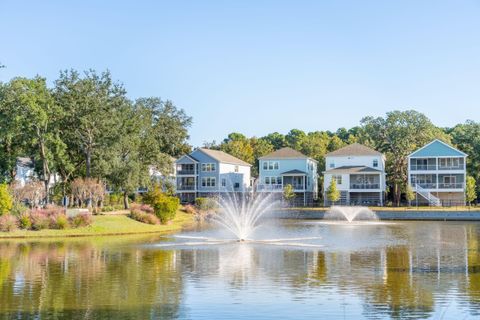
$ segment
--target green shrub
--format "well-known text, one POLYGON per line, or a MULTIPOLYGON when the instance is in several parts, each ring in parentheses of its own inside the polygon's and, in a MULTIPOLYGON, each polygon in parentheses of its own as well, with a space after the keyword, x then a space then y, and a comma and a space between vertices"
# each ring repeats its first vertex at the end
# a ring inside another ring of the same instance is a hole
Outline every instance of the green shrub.
POLYGON ((18 202, 14 202, 10 212, 13 215, 19 217, 24 214, 27 213, 28 209, 28 207, 23 204, 18 202))
POLYGON ((22 229, 26 229, 27 230, 32 228, 32 222, 30 216, 27 212, 23 212, 25 213, 20 214, 18 219, 19 223, 19 227, 22 229))
POLYGON ((10 213, 10 211, 12 208, 13 204, 13 200, 8 188, 9 187, 5 184, 0 184, 0 216, 6 214, 10 213))
POLYGON ((207 198, 199 197, 200 198, 196 198, 195 204, 198 209, 202 211, 210 211, 215 209, 216 208, 216 204, 215 200, 211 198, 207 198))
POLYGON ((153 208, 156 216, 160 219, 161 223, 164 224, 175 218, 176 212, 178 209, 180 203, 178 197, 165 196, 161 196, 163 197, 158 198, 154 204, 153 203, 153 208))
POLYGON ((52 216, 51 219, 52 219, 51 224, 51 228, 56 229, 65 229, 69 227, 69 222, 67 216, 63 214, 59 214, 61 215, 52 216))
POLYGON ((179 199, 176 197, 166 195, 159 187, 155 187, 153 190, 148 192, 144 197, 144 201, 148 204, 152 206, 155 214, 158 218, 163 225, 168 222, 174 218, 179 207, 180 203, 179 199))

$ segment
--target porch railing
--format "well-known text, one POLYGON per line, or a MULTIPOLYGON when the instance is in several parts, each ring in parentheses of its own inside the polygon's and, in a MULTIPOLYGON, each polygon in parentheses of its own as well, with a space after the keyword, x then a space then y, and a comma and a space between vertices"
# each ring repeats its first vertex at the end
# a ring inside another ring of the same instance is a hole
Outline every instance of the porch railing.
POLYGON ((462 189, 464 188, 464 184, 462 183, 439 183, 438 186, 439 189, 462 189))
POLYGON ((177 190, 195 190, 195 185, 177 185, 177 190))
POLYGON ((279 191, 283 190, 283 185, 279 184, 259 184, 256 187, 258 192, 259 191, 279 191))
POLYGON ((176 174, 179 175, 190 175, 195 174, 195 170, 187 170, 183 169, 185 170, 177 170, 176 174))
POLYGON ((352 183, 354 184, 350 184, 350 189, 380 189, 380 184, 376 183, 371 184, 359 183, 352 183))
POLYGON ((410 167, 411 171, 429 170, 437 170, 437 166, 435 165, 411 165, 410 167))

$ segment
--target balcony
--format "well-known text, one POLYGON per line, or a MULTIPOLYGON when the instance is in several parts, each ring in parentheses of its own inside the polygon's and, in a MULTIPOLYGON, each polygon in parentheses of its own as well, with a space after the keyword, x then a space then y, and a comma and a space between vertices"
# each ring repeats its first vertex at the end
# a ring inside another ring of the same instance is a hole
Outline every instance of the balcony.
POLYGON ((180 170, 177 170, 176 174, 179 175, 192 175, 196 174, 196 173, 194 169, 184 169, 180 170))
POLYGON ((464 165, 462 164, 459 165, 445 166, 440 165, 438 169, 439 170, 464 170, 464 165))
MULTIPOLYGON (((284 185, 280 184, 272 184, 274 185, 268 184, 258 184, 256 187, 257 191, 270 192, 278 192, 283 191, 284 185)), ((293 187, 295 192, 296 191, 300 191, 302 192, 306 190, 304 186, 301 184, 291 184, 293 187)))
POLYGON ((350 184, 350 189, 380 189, 380 184, 376 183, 371 184, 359 183, 354 183, 350 184))
POLYGON ((410 167, 410 170, 413 171, 433 171, 437 170, 437 166, 435 164, 429 165, 416 165, 412 164, 410 167))
POLYGON ((258 192, 259 191, 271 191, 269 192, 276 191, 282 191, 283 189, 283 185, 279 184, 258 184, 256 187, 258 192))
POLYGON ((424 189, 437 189, 437 184, 435 183, 424 183, 412 182, 412 183, 414 186, 417 185, 421 188, 424 189))
POLYGON ((439 183, 438 185, 438 189, 458 189, 462 190, 464 187, 463 183, 439 183))
POLYGON ((196 186, 194 185, 177 185, 177 191, 188 191, 195 190, 196 188, 196 186))
POLYGON ((452 189, 463 190, 464 186, 463 183, 417 183, 413 183, 413 185, 417 184, 420 188, 425 189, 452 189))

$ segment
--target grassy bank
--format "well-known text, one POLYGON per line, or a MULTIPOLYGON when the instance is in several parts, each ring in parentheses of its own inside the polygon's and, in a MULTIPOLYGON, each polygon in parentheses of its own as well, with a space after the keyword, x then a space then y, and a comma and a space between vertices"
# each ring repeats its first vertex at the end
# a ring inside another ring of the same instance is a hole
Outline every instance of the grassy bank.
POLYGON ((18 230, 11 232, 0 232, 0 238, 32 238, 55 237, 71 237, 94 236, 118 235, 151 233, 169 233, 181 230, 183 228, 193 224, 194 220, 193 215, 185 213, 181 210, 177 211, 176 217, 169 225, 152 225, 138 222, 124 215, 98 215, 93 217, 93 222, 91 226, 72 229, 56 230, 47 229, 38 231, 24 230, 18 230))

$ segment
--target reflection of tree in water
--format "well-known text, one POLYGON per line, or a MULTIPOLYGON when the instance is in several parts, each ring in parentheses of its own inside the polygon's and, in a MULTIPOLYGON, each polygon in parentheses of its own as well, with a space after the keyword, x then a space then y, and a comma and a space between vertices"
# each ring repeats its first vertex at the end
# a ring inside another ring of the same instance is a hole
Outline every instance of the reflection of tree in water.
POLYGON ((405 318, 426 318, 430 316, 433 311, 434 301, 432 292, 411 278, 410 270, 411 266, 410 256, 408 247, 396 247, 394 248, 386 248, 385 253, 385 272, 383 276, 383 283, 372 284, 371 286, 367 285, 368 299, 369 303, 366 313, 371 314, 387 313, 390 317, 402 319, 405 318))
POLYGON ((467 252, 468 274, 467 293, 471 301, 474 305, 474 311, 477 316, 480 314, 479 308, 480 300, 480 246, 478 229, 470 227, 466 230, 467 252))
POLYGON ((140 250, 134 247, 128 248, 123 247, 118 250, 93 245, 87 241, 83 242, 70 242, 25 243, 0 243, 0 312, 5 315, 34 315, 43 317, 62 316, 60 317, 114 318, 118 316, 125 318, 173 318, 178 316, 182 293, 181 271, 177 267, 175 251, 153 250, 140 250))

